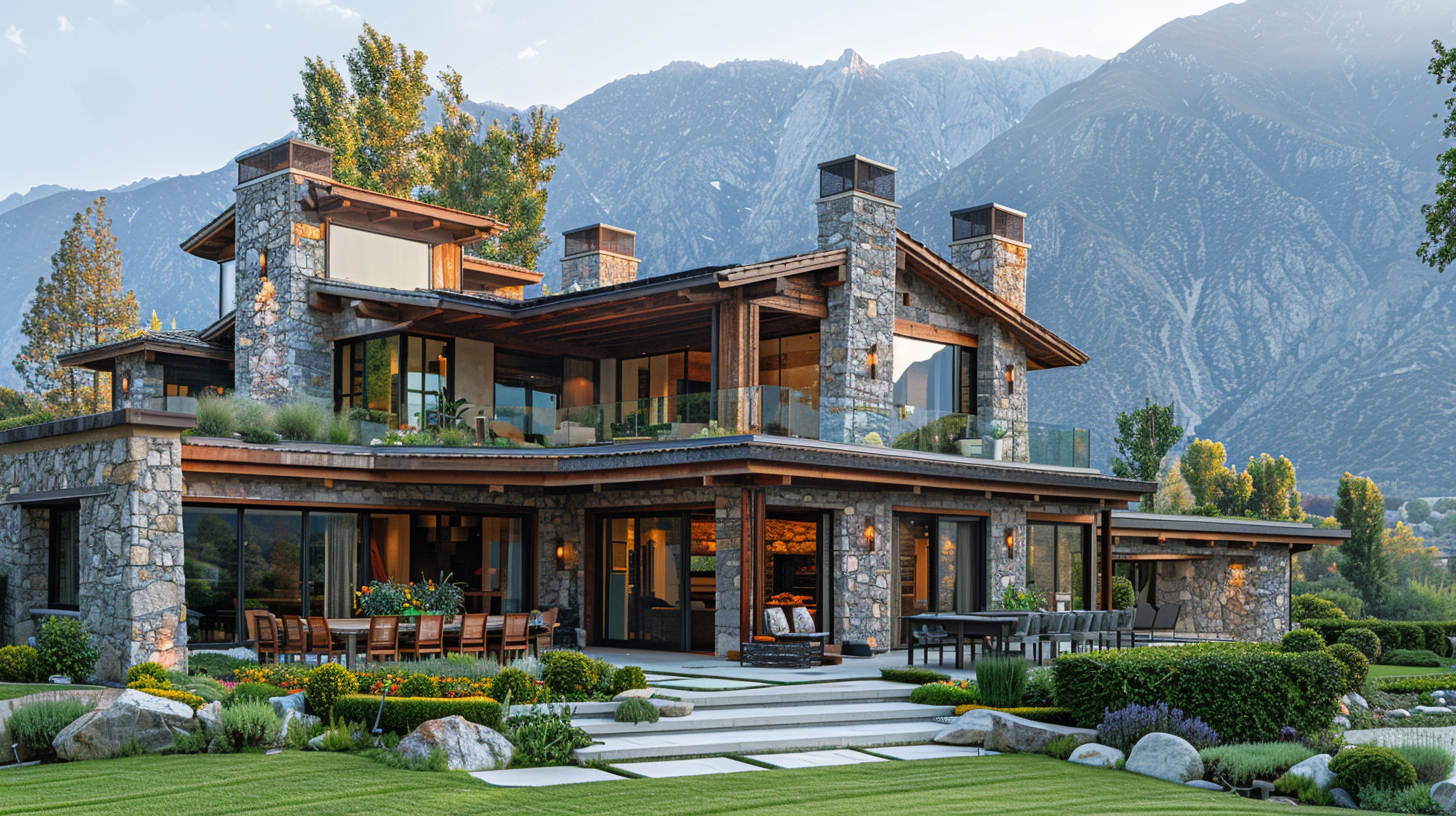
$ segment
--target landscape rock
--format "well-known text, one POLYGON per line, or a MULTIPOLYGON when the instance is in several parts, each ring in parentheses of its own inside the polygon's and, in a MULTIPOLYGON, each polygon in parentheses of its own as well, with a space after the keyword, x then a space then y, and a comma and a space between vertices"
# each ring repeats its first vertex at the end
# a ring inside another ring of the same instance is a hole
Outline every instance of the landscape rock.
POLYGON ((1348 729, 1351 727, 1351 723, 1349 719, 1342 715, 1336 715, 1332 721, 1334 725, 1344 729, 1348 729))
POLYGON ((1187 741, 1173 734, 1154 732, 1143 736, 1133 748, 1125 764, 1126 770, 1136 773, 1179 783, 1202 778, 1204 770, 1198 751, 1187 741))
POLYGON ((613 697, 613 701, 619 702, 631 699, 647 699, 651 697, 654 692, 650 689, 628 689, 619 693, 613 697))
POLYGON ((1351 809, 1360 809, 1354 798, 1346 791, 1342 788, 1337 787, 1329 791, 1333 799, 1336 806, 1351 809))
POLYGON ((1351 692, 1346 695, 1346 699, 1351 703, 1361 708, 1369 710, 1369 704, 1361 695, 1355 692, 1351 692))
POLYGON ((1190 780, 1184 783, 1187 786, 1217 792, 1224 792, 1225 788, 1221 785, 1200 779, 1190 780))
POLYGON ((1456 776, 1440 781, 1430 787, 1430 797, 1445 813, 1450 814, 1456 813, 1456 776))
POLYGON ((293 710, 300 714, 305 713, 306 695, 302 693, 298 693, 277 697, 268 698, 270 703, 279 717, 286 717, 288 711, 293 710))
POLYGON ((1081 742, 1095 742, 1097 735, 1094 730, 1042 723, 1001 712, 992 712, 992 725, 990 733, 985 739, 984 745, 989 750, 1004 752, 1039 753, 1053 740, 1068 736, 1079 738, 1081 742))
POLYGON ((658 701, 654 700, 653 702, 659 710, 660 717, 683 717, 691 714, 694 708, 694 704, 690 702, 676 701, 658 701))
POLYGON ((185 704, 132 690, 125 690, 106 708, 93 711, 74 721, 58 734, 52 744, 59 758, 70 761, 107 758, 132 742, 138 743, 149 753, 171 748, 175 743, 174 729, 188 733, 195 732, 198 727, 191 708, 185 704))
POLYGON ((222 707, 220 702, 216 701, 205 704, 198 709, 195 716, 201 726, 210 730, 215 730, 218 726, 220 714, 222 707))
POLYGON ((320 718, 316 716, 302 713, 290 708, 284 716, 280 729, 278 739, 280 743, 285 740, 291 726, 295 725, 307 729, 321 722, 320 718))
POLYGON ((1451 709, 1443 706, 1431 706, 1419 705, 1415 707, 1415 712, 1423 714, 1445 714, 1450 713, 1451 709))
POLYGON ((1327 768, 1332 757, 1328 754, 1317 754, 1291 767, 1287 773, 1312 779, 1321 789, 1327 789, 1336 783, 1336 775, 1327 768))
POLYGON ((995 712, 985 709, 974 709, 962 715, 935 736, 933 740, 935 743, 951 745, 982 745, 989 736, 992 728, 992 716, 995 712))
POLYGON ((323 745, 326 734, 322 734, 310 739, 307 744, 311 750, 320 751, 324 750, 323 745))
POLYGON ((1096 743, 1087 743, 1074 750, 1067 760, 1071 762, 1096 767, 1115 768, 1119 761, 1125 760, 1125 754, 1116 748, 1096 743))
POLYGON ((492 729, 469 721, 456 714, 445 718, 427 721, 398 743, 398 750, 401 755, 423 759, 428 757, 433 749, 440 749, 445 753, 449 770, 482 771, 502 769, 508 766, 513 755, 513 746, 505 737, 492 729))
POLYGON ((1385 712, 1385 716, 1396 719, 1404 719, 1410 717, 1410 712, 1404 709, 1392 709, 1385 712))

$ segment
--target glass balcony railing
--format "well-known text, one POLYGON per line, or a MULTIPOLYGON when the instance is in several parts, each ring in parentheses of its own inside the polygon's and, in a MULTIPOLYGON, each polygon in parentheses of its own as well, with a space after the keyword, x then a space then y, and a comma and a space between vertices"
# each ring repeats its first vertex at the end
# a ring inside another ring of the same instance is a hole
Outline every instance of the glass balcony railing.
POLYGON ((507 444, 537 444, 558 447, 717 437, 750 433, 785 437, 843 442, 865 446, 940 453, 990 460, 1016 460, 1066 467, 1089 467, 1090 437, 1089 431, 1030 422, 1024 435, 1009 433, 1002 437, 976 435, 977 422, 974 414, 943 412, 913 406, 865 407, 821 413, 816 394, 784 387, 761 386, 557 409, 497 405, 488 426, 489 437, 507 444))

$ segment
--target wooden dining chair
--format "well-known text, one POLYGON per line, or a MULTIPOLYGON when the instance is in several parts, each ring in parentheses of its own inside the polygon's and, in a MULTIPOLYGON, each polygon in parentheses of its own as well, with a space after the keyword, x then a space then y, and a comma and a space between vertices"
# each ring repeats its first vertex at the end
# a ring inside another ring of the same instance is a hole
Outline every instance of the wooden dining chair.
POLYGON ((399 620, 397 616, 372 616, 370 619, 368 637, 366 648, 366 660, 382 660, 386 658, 397 659, 399 652, 398 646, 399 620))
MULTIPOLYGON (((500 654, 504 628, 505 616, 489 615, 487 619, 486 630, 486 655, 488 656, 493 653, 500 654)), ((505 668, 505 661, 501 659, 501 667, 505 668)))
POLYGON ((505 618, 502 634, 501 645, 501 664, 506 665, 509 655, 515 652, 520 652, 522 656, 526 656, 530 645, 530 640, 528 636, 529 626, 529 614, 507 614, 505 618))
POLYGON ((484 656, 487 649, 487 614, 465 614, 462 619, 458 645, 456 651, 461 654, 474 654, 484 656))
POLYGON ((261 616, 267 616, 270 614, 266 610, 256 609, 244 610, 244 619, 246 631, 247 641, 256 643, 258 639, 258 633, 257 618, 261 616))
POLYGON ((558 612, 558 608, 550 608, 543 613, 541 621, 544 631, 532 638, 532 644, 536 656, 551 648, 554 642, 554 632, 558 612))
POLYGON ((282 626, 284 637, 284 643, 280 645, 280 655, 291 659, 296 657, 299 662, 306 662, 309 645, 307 625, 301 617, 289 615, 282 618, 282 626))
POLYGON ((279 645, 278 630, 276 620, 270 614, 264 613, 253 618, 254 638, 259 664, 269 662, 269 658, 276 663, 279 658, 279 645))
POLYGON ((308 617, 308 631, 309 643, 308 654, 319 658, 319 662, 332 661, 336 655, 343 655, 343 648, 335 645, 325 617, 308 617))
POLYGON ((430 654, 443 656, 444 650, 444 617, 440 615, 422 615, 415 619, 415 635, 413 644, 400 651, 417 659, 430 654))

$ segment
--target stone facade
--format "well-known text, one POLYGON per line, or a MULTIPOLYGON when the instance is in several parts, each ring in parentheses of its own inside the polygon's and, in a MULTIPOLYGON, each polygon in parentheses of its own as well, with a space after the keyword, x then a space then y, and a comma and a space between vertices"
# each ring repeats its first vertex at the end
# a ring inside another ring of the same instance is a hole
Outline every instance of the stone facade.
MULTIPOLYGON (((79 615, 102 649, 96 675, 103 680, 121 680, 128 666, 149 660, 185 669, 187 636, 182 567, 180 439, 176 432, 146 435, 126 426, 0 447, 0 478, 13 495, 93 487, 104 492, 66 502, 79 509, 80 547, 79 615)), ((48 600, 49 531, 50 511, 44 506, 0 507, 0 564, 10 567, 12 578, 5 616, 9 638, 21 642, 34 633, 29 609, 46 607, 48 600)))
POLYGON ((896 270, 896 230, 899 205, 855 191, 816 200, 818 250, 847 248, 849 257, 845 284, 828 289, 828 317, 821 321, 820 362, 820 438, 828 441, 872 443, 875 438, 888 445, 889 424, 875 421, 886 415, 893 402, 893 349, 896 270), (877 355, 873 371, 868 359, 872 351, 877 355))
POLYGON ((113 382, 113 408, 145 408, 160 409, 165 396, 165 382, 163 364, 146 361, 146 352, 139 351, 119 356, 115 359, 113 382))
POLYGON ((332 353, 328 339, 329 314, 308 308, 310 279, 325 275, 325 242, 318 214, 302 209, 310 178, 302 173, 284 172, 256 179, 236 188, 236 262, 237 297, 235 386, 238 393, 277 404, 300 396, 333 402, 332 353))
POLYGON ((950 262, 973 280, 1023 313, 1026 306, 1027 259, 1028 245, 996 235, 989 235, 950 244, 950 262))
POLYGON ((1279 640, 1289 629, 1290 550, 1284 545, 1259 545, 1250 550, 1200 545, 1172 539, 1161 545, 1146 542, 1137 544, 1124 538, 1114 549, 1114 554, 1137 553, 1207 556, 1198 560, 1160 561, 1157 565, 1155 584, 1155 605, 1174 602, 1182 605, 1177 625, 1177 632, 1224 636, 1244 641, 1271 642, 1279 640))
POLYGON ((596 251, 569 256, 562 259, 562 291, 570 292, 602 287, 636 280, 640 259, 605 251, 596 251))

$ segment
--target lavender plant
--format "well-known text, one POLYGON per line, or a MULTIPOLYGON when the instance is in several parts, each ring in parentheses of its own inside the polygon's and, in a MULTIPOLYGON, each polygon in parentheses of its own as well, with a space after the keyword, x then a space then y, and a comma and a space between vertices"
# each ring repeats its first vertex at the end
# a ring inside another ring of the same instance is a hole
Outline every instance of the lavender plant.
POLYGON ((1131 704, 1116 711, 1105 709, 1103 722, 1097 726, 1098 742, 1128 752, 1145 735, 1157 732, 1173 734, 1182 738, 1198 749, 1212 747, 1218 744, 1219 734, 1199 718, 1186 718, 1180 709, 1170 708, 1165 702, 1149 706, 1131 704))

